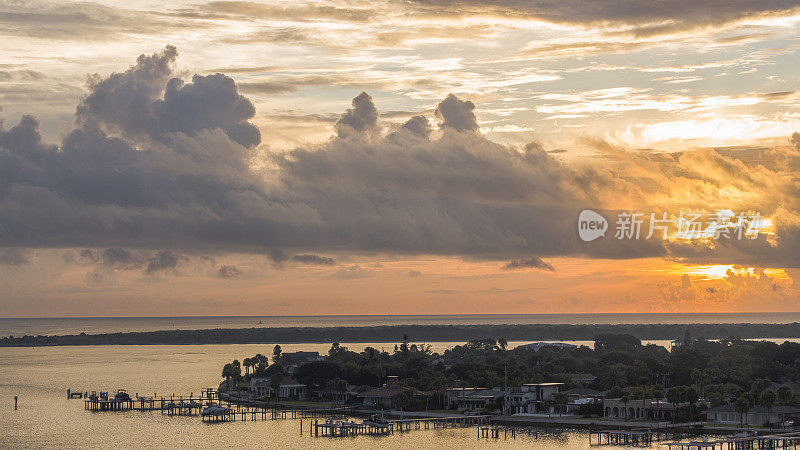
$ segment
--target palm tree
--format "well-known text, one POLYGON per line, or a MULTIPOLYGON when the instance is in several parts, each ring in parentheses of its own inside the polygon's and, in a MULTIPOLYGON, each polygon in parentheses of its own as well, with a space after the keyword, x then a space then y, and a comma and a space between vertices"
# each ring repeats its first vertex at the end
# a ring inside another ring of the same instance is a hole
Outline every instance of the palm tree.
POLYGON ((253 360, 250 358, 245 358, 242 363, 245 369, 245 375, 248 376, 249 376, 249 368, 253 366, 253 360))
POLYGON ((749 398, 745 395, 741 395, 734 404, 734 410, 740 414, 740 421, 743 427, 744 423, 745 425, 747 414, 752 406, 749 398))
POLYGON ((273 349, 273 363, 275 364, 279 364, 281 359, 282 351, 280 345, 276 345, 273 349))
POLYGON ((626 396, 621 397, 620 401, 623 403, 624 407, 624 420, 628 422, 628 410, 627 406, 630 400, 629 396, 625 395, 626 396))
POLYGON ((230 382, 231 378, 233 375, 233 365, 230 363, 226 363, 228 364, 225 364, 222 371, 222 375, 226 380, 227 390, 230 391, 231 389, 230 382))

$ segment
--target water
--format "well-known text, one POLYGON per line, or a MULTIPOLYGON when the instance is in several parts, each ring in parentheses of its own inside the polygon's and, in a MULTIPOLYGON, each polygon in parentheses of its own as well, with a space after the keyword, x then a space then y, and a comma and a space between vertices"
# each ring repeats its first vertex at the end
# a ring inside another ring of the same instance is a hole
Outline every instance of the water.
MULTIPOLYGON (((115 447, 138 448, 190 447, 349 448, 432 448, 498 447, 588 449, 588 435, 581 431, 556 432, 540 438, 522 436, 496 441, 478 440, 476 428, 415 430, 383 437, 313 438, 307 432, 300 436, 299 420, 257 421, 205 424, 197 417, 170 417, 157 412, 111 412, 93 413, 84 410, 82 399, 66 400, 66 390, 113 390, 124 387, 132 394, 161 395, 198 393, 202 388, 217 386, 222 379, 220 372, 223 364, 235 358, 241 359, 259 353, 270 354, 272 349, 264 345, 188 345, 184 346, 113 346, 22 348, 0 348, 0 447, 115 447), (13 411, 13 395, 19 395, 19 410, 13 411)), ((322 344, 282 344, 285 351, 325 351, 329 346, 322 344)), ((357 351, 367 345, 380 348, 383 344, 360 344, 343 344, 357 351)))
POLYGON ((179 329, 245 328, 260 327, 321 327, 344 326, 415 325, 517 324, 675 324, 698 323, 787 323, 800 322, 800 313, 715 313, 645 314, 631 313, 627 314, 540 314, 500 315, 496 314, 478 315, 344 315, 322 316, 207 316, 185 317, 111 317, 89 318, 0 318, 0 336, 47 335, 149 331, 179 329))

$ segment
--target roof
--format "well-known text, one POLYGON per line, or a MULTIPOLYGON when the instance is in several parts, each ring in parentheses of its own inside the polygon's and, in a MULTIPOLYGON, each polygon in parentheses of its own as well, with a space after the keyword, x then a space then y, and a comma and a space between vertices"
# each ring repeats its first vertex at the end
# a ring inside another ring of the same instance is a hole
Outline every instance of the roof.
POLYGON ((570 395, 584 396, 591 397, 597 397, 603 395, 603 392, 588 388, 580 387, 578 388, 574 388, 563 392, 563 394, 570 395))
POLYGON ((467 393, 458 399, 492 399, 505 396, 505 392, 501 390, 490 390, 481 390, 467 393))

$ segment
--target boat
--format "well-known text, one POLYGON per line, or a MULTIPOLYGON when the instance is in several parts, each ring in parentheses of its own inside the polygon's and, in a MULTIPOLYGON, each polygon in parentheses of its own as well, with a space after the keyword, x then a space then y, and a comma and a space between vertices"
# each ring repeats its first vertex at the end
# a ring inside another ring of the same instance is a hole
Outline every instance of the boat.
POLYGON ((383 417, 381 414, 373 414, 370 418, 363 421, 362 423, 365 425, 381 428, 385 428, 391 425, 391 422, 383 417))

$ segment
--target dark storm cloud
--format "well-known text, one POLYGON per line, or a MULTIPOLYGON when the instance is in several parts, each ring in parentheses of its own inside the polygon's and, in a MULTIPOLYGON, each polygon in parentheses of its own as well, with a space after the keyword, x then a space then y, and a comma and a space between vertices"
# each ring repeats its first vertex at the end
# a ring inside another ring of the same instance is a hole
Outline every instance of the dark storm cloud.
MULTIPOLYGON (((367 93, 358 95, 336 123, 336 135, 324 143, 279 154, 268 153, 273 170, 263 172, 250 168, 251 147, 259 142, 258 130, 250 123, 252 104, 238 93, 235 83, 224 75, 195 76, 188 84, 173 77, 171 66, 177 51, 169 46, 162 53, 141 57, 129 70, 94 80, 77 113, 79 127, 66 135, 59 146, 43 142, 36 119, 28 115, 8 130, 0 128, 0 247, 105 247, 102 260, 126 261, 124 253, 106 254, 110 249, 166 249, 151 257, 136 257, 147 273, 170 271, 181 262, 180 252, 212 250, 263 253, 279 266, 291 260, 308 263, 328 261, 310 251, 454 255, 505 260, 519 260, 566 255, 614 258, 654 256, 714 258, 720 250, 665 245, 659 241, 618 241, 608 237, 586 245, 577 238, 576 221, 580 210, 623 200, 646 206, 649 198, 684 183, 698 183, 697 202, 714 204, 731 182, 740 190, 751 189, 771 200, 770 211, 797 211, 796 173, 781 167, 798 160, 796 153, 773 155, 782 164, 769 169, 714 152, 681 155, 631 154, 604 147, 618 165, 627 160, 636 170, 596 167, 571 169, 534 143, 520 148, 496 144, 478 133, 473 104, 450 95, 435 108, 442 129, 433 134, 425 117, 416 116, 384 135, 377 107, 367 93)), ((777 248, 763 240, 731 244, 722 254, 731 259, 791 262, 800 241, 797 225, 788 219, 778 224, 777 248)), ((337 272, 339 278, 355 278, 372 274, 356 265, 337 272)), ((102 257, 95 252, 81 257, 96 262, 102 257)))
POLYGON ((533 258, 517 259, 510 261, 503 266, 502 267, 503 270, 534 269, 542 269, 551 271, 555 271, 554 270, 553 266, 548 263, 537 257, 531 257, 533 258))

